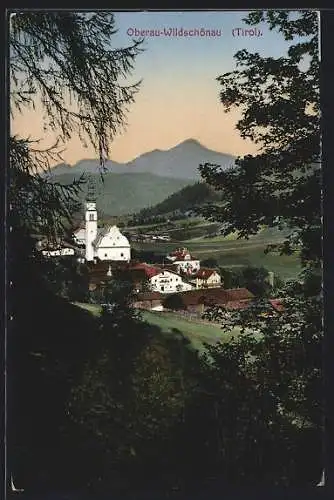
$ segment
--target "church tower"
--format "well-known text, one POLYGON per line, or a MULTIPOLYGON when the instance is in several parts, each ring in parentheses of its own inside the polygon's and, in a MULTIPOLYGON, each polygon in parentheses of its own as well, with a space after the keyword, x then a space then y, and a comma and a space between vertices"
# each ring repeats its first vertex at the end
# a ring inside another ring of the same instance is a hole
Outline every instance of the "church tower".
POLYGON ((86 201, 85 224, 85 237, 86 249, 85 256, 87 261, 93 261, 95 254, 93 243, 97 236, 97 221, 96 198, 94 186, 94 182, 90 177, 88 185, 88 192, 86 201))

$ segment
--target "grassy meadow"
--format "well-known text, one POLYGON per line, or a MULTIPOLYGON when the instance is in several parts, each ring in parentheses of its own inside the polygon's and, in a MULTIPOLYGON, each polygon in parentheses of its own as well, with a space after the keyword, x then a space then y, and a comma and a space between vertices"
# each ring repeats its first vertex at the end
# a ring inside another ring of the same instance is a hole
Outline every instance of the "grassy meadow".
MULTIPOLYGON (((141 311, 143 320, 152 325, 161 329, 162 333, 173 336, 181 334, 190 341, 192 347, 200 352, 204 352, 204 344, 214 344, 218 342, 227 342, 233 337, 240 334, 240 330, 236 328, 231 332, 224 332, 219 325, 183 318, 176 314, 169 312, 141 311)), ((96 317, 100 316, 101 308, 98 304, 77 303, 76 301, 75 305, 88 311, 96 317)))
POLYGON ((163 333, 169 335, 175 335, 180 333, 191 342, 192 347, 201 352, 205 349, 203 344, 214 344, 218 342, 228 342, 232 337, 240 334, 240 330, 236 327, 233 332, 224 332, 220 326, 216 324, 205 323, 200 321, 192 320, 180 317, 176 314, 168 312, 143 311, 142 316, 145 321, 160 328, 163 333))
POLYGON ((191 240, 176 242, 132 243, 133 249, 152 252, 163 257, 178 246, 186 246, 194 256, 199 258, 202 261, 209 258, 215 258, 219 266, 229 268, 245 267, 250 265, 259 267, 262 266, 278 275, 283 279, 292 279, 296 277, 301 270, 298 253, 291 256, 281 256, 276 251, 265 255, 265 248, 270 243, 276 243, 277 240, 267 240, 254 237, 248 240, 239 240, 228 238, 217 237, 210 239, 191 240))

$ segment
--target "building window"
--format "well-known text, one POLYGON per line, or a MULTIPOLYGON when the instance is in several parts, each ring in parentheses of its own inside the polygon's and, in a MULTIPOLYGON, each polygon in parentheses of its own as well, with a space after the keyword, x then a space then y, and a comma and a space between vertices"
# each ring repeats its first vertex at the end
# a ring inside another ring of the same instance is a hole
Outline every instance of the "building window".
POLYGON ((124 255, 123 253, 120 254, 122 258, 124 255))
POLYGON ((89 215, 89 221, 94 221, 94 214, 92 213, 90 214, 89 215))
POLYGON ((104 256, 107 257, 108 256, 105 252, 104 256))

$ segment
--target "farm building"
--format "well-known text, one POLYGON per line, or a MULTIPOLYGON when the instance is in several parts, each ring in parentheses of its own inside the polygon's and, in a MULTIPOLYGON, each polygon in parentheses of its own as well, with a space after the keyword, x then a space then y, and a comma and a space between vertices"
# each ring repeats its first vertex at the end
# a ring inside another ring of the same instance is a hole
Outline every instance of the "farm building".
POLYGON ((229 309, 241 309, 247 307, 254 296, 250 291, 245 288, 231 289, 226 290, 221 288, 217 288, 215 289, 199 289, 171 295, 164 300, 164 307, 168 309, 177 310, 185 310, 189 312, 199 313, 203 313, 206 309, 215 305, 223 306, 229 309))

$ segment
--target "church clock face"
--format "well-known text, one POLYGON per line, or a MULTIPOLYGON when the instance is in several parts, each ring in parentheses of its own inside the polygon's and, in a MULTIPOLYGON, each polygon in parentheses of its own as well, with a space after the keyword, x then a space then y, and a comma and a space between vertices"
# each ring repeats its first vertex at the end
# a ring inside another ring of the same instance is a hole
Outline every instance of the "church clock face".
POLYGON ((96 210, 96 206, 95 203, 89 202, 91 203, 87 203, 87 210, 96 210))

